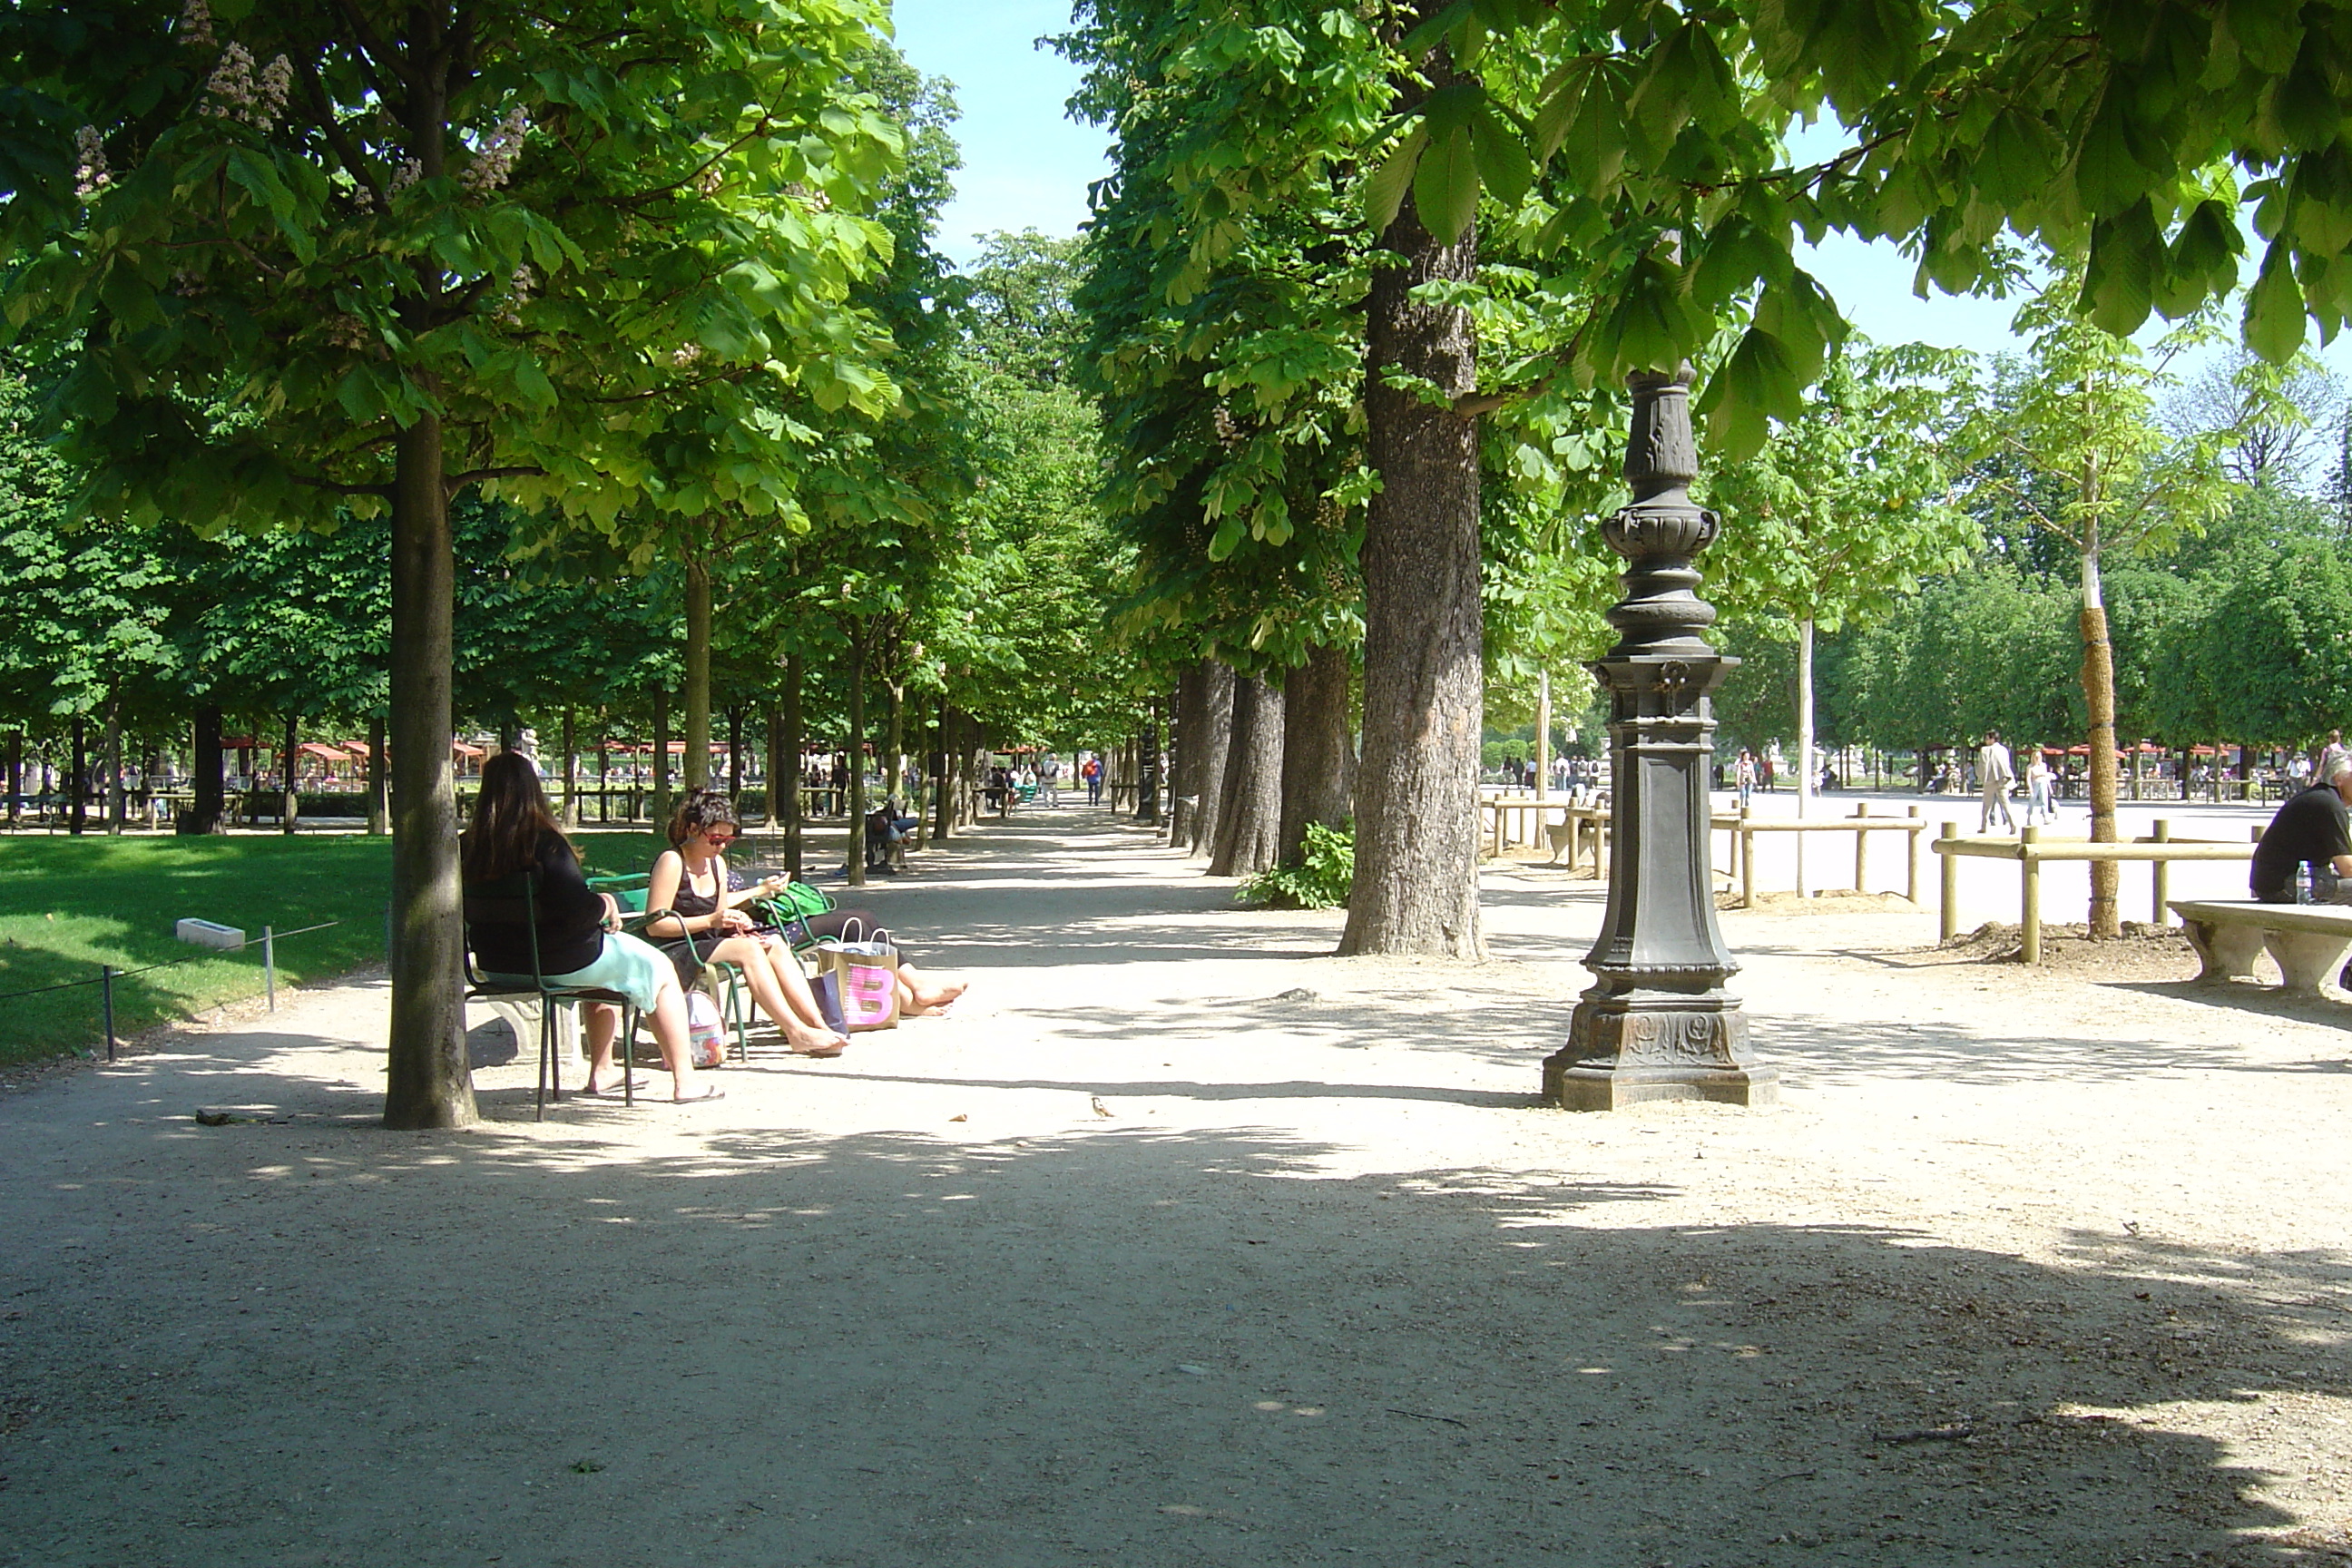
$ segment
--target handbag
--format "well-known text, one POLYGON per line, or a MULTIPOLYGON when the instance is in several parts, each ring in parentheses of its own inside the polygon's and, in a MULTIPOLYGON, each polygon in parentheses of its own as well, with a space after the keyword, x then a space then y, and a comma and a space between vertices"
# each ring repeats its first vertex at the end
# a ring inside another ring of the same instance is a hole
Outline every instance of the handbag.
POLYGON ((752 900, 748 903, 761 925, 777 930, 796 953, 805 952, 816 945, 819 940, 810 930, 806 921, 814 916, 832 911, 836 907, 833 899, 817 888, 793 880, 773 896, 752 900))
POLYGON ((686 994, 690 1064, 698 1070, 720 1067, 724 1052, 725 1027, 717 1005, 711 997, 699 988, 686 994))
POLYGON ((847 1032, 895 1028, 898 1021, 898 951, 883 931, 869 940, 833 940, 821 942, 814 949, 817 975, 834 980, 847 1032))

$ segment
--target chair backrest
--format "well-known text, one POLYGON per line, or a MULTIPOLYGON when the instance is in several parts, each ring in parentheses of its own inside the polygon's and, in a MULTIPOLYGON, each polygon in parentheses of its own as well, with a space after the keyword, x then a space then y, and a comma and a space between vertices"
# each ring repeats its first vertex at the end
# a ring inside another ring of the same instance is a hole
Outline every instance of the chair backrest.
POLYGON ((526 932, 531 959, 530 970, 535 982, 542 978, 536 926, 535 894, 540 874, 535 867, 498 879, 466 884, 463 889, 463 910, 467 931, 468 957, 474 945, 473 933, 478 927, 520 926, 526 932))

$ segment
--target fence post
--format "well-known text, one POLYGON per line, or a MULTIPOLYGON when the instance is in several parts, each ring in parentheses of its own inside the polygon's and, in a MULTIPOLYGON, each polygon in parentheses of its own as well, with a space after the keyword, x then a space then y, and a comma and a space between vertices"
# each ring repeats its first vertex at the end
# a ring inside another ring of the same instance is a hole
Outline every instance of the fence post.
MULTIPOLYGON (((1855 860, 1854 889, 1858 897, 1867 894, 1866 879, 1866 858, 1867 827, 1857 826, 1855 830, 1855 860)), ((1868 802, 1857 803, 1855 816, 1857 822, 1867 820, 1869 814, 1868 802)))
POLYGON ((107 1047, 107 1059, 110 1062, 117 1060, 117 1046, 111 984, 115 972, 110 965, 101 964, 102 1009, 107 1047))
POLYGON ((1738 835, 1741 845, 1739 856, 1742 882, 1742 909, 1753 909, 1755 900, 1755 879, 1753 860, 1754 839, 1752 828, 1748 826, 1744 811, 1738 835))
MULTIPOLYGON (((2168 925, 2168 862, 2159 858, 2151 861, 2152 881, 2153 923, 2160 928, 2168 925)), ((2155 842, 2161 844, 2170 839, 2169 819, 2156 819, 2152 836, 2155 842)))
POLYGON ((2037 965, 2041 961, 2041 868, 2039 857, 2032 852, 2038 842, 2040 829, 2036 825, 2020 829, 2019 854, 2021 863, 2021 958, 2025 964, 2037 965))
POLYGON ((263 950, 266 995, 268 1011, 275 1012, 274 944, 274 932, 271 927, 264 925, 263 950))
MULTIPOLYGON (((1950 941, 1957 933, 1958 913, 1957 856, 1947 851, 1939 853, 1940 869, 1940 898, 1939 941, 1950 941)), ((1939 841, 1956 840, 1958 837, 1957 822, 1947 821, 1939 824, 1939 841)))
MULTIPOLYGON (((1906 829, 1907 851, 1906 900, 1916 908, 1918 903, 1919 858, 1919 840, 1917 828, 1906 829)), ((1907 816, 1916 820, 1921 816, 1921 807, 1914 803, 1908 808, 1907 816)))

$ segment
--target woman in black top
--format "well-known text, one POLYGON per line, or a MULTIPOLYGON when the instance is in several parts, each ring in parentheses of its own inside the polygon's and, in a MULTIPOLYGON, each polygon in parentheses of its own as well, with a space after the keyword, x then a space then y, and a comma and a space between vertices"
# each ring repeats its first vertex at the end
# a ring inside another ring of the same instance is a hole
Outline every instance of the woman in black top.
MULTIPOLYGON (((484 883, 535 869, 534 912, 540 973, 555 984, 600 987, 624 994, 648 1017, 674 1080, 674 1098, 681 1102, 723 1099, 723 1090, 695 1089, 683 993, 668 959, 651 944, 618 931, 614 900, 588 889, 578 858, 554 819, 530 759, 518 752, 501 752, 486 762, 472 823, 461 838, 461 873, 467 883, 484 883)), ((492 979, 530 984, 532 934, 516 926, 486 926, 467 932, 478 966, 492 979)), ((587 1093, 603 1093, 599 1081, 610 1074, 617 1010, 610 1004, 584 1004, 590 1058, 587 1093)))

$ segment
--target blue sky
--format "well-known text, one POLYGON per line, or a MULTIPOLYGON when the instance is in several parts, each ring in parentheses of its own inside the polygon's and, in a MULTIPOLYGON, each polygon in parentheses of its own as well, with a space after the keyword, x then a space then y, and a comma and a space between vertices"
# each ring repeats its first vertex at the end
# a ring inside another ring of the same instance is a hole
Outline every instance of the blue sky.
MULTIPOLYGON (((896 0, 898 46, 919 70, 952 80, 962 116, 956 129, 965 164, 956 177, 957 195, 943 216, 940 247, 961 264, 975 255, 975 234, 1033 227, 1055 236, 1074 233, 1087 217, 1087 186, 1108 173, 1105 133, 1070 121, 1064 107, 1079 80, 1076 69, 1034 40, 1068 27, 1068 0, 896 0)), ((1882 342, 1921 342, 1988 353, 2020 347, 2008 329, 2017 301, 1912 295, 1913 265, 1893 247, 1833 237, 1804 260, 1863 332, 1882 342)), ((2340 366, 2352 355, 2352 334, 2326 357, 2340 366)))

